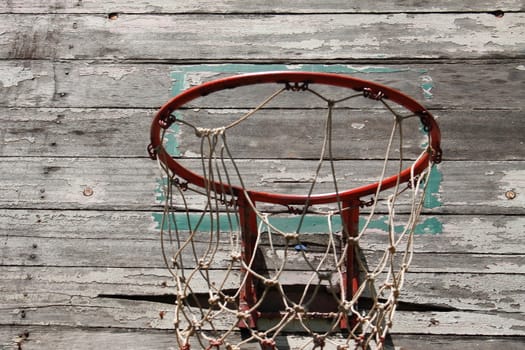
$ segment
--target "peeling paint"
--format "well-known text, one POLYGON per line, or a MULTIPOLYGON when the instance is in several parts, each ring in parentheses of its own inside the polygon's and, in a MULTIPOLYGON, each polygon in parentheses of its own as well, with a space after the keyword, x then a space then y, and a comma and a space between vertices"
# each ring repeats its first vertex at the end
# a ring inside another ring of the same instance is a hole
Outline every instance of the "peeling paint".
POLYGON ((27 142, 31 144, 34 144, 36 140, 35 137, 29 136, 28 137, 14 138, 5 138, 4 140, 4 144, 10 143, 23 142, 27 142))
POLYGON ((420 77, 421 83, 420 85, 422 90, 424 99, 426 100, 430 100, 433 98, 433 94, 434 84, 431 76, 429 75, 423 75, 420 77))
POLYGON ((443 179, 443 175, 437 166, 434 166, 429 174, 428 183, 426 191, 424 203, 424 207, 430 209, 439 207, 443 206, 439 192, 443 179))
MULTIPOLYGON (((231 216, 229 221, 226 214, 221 214, 220 219, 212 224, 209 215, 203 217, 199 214, 193 214, 177 213, 170 218, 171 222, 164 222, 164 229, 168 229, 168 224, 172 224, 172 228, 176 226, 179 230, 188 231, 190 228, 199 232, 206 232, 215 231, 219 227, 221 231, 238 231, 239 227, 235 217, 231 216)), ((324 216, 312 215, 307 215, 304 219, 300 231, 301 234, 324 233, 329 233, 328 218, 324 216)), ((437 235, 443 233, 443 224, 435 217, 428 217, 416 226, 414 233, 418 235, 427 234, 437 235)), ((300 220, 300 216, 290 216, 288 217, 274 217, 269 219, 270 223, 275 227, 284 232, 297 232, 300 220)), ((381 231, 385 233, 389 232, 388 219, 386 215, 373 220, 369 224, 368 229, 381 231)), ((332 230, 339 233, 342 229, 341 218, 338 216, 333 216, 331 220, 332 230)), ((153 213, 152 217, 155 224, 155 229, 159 230, 163 222, 163 213, 153 213)), ((405 225, 400 224, 394 226, 394 232, 397 234, 404 232, 405 225)), ((360 230, 364 227, 366 220, 364 217, 359 219, 360 230)), ((265 231, 264 226, 261 230, 265 231)))
POLYGON ((31 69, 22 67, 0 67, 0 85, 5 88, 16 86, 21 82, 34 79, 33 73, 31 69))
POLYGON ((176 66, 171 73, 172 87, 172 95, 174 96, 191 86, 199 84, 203 82, 202 78, 208 77, 212 77, 218 73, 230 73, 235 74, 268 71, 304 71, 334 73, 355 74, 359 73, 364 74, 383 74, 413 71, 419 74, 425 74, 428 70, 419 68, 415 69, 408 67, 370 66, 356 66, 340 64, 327 65, 317 64, 299 64, 295 65, 273 64, 266 65, 256 64, 213 64, 209 65, 200 65, 176 66), (199 73, 195 76, 187 73, 199 73))
POLYGON ((104 75, 115 80, 120 80, 127 75, 131 74, 137 71, 137 67, 118 67, 120 68, 112 67, 111 68, 104 66, 87 66, 79 68, 79 76, 91 76, 104 75))

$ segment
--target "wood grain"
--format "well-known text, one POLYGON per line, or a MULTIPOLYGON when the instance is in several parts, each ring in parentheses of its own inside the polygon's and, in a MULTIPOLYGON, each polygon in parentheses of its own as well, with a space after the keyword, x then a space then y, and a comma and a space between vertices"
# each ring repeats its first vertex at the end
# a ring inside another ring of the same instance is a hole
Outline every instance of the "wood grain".
MULTIPOLYGON (((116 348, 133 348, 138 350, 159 349, 171 349, 175 343, 173 334, 171 330, 143 329, 66 327, 29 325, 25 326, 10 326, 0 327, 0 345, 8 349, 16 349, 15 341, 22 337, 22 349, 61 350, 68 350, 72 348, 83 350, 106 347, 109 342, 116 348)), ((515 336, 500 337, 496 336, 460 336, 443 334, 435 335, 428 334, 422 335, 398 333, 393 335, 391 340, 396 350, 406 349, 423 350, 437 350, 445 348, 452 350, 461 350, 471 348, 482 350, 491 350, 495 348, 502 348, 510 350, 522 350, 523 337, 515 336)), ((290 337, 286 341, 280 340, 281 344, 287 344, 279 349, 289 350, 294 338, 290 337)), ((260 350, 259 346, 246 345, 248 350, 260 350)))
MULTIPOLYGON (((0 107, 53 107, 68 108, 75 107, 98 108, 158 108, 172 96, 171 72, 179 71, 184 67, 164 64, 109 63, 84 61, 62 62, 15 60, 0 60, 0 92, 0 107)), ((522 107, 520 98, 525 79, 524 60, 520 59, 509 63, 500 63, 496 65, 489 62, 446 64, 427 63, 429 64, 387 65, 372 66, 387 73, 358 73, 359 70, 370 66, 358 65, 350 65, 356 72, 351 74, 355 77, 378 82, 402 91, 419 101, 427 108, 435 109, 484 110, 518 110, 522 107), (433 95, 427 99, 422 87, 427 79, 431 79, 433 95)), ((255 104, 261 101, 261 96, 268 96, 267 92, 262 95, 247 94, 242 96, 234 92, 214 100, 216 95, 212 94, 208 102, 212 107, 221 106, 225 108, 253 108, 255 104)), ((218 72, 206 72, 208 68, 204 65, 202 73, 188 74, 186 79, 190 82, 203 82, 203 74, 209 80, 226 75, 218 72)), ((265 64, 254 68, 262 71, 265 70, 265 64)), ((331 66, 318 66, 329 71, 331 66)), ((289 107, 290 104, 282 103, 280 107, 289 107)), ((339 66, 335 65, 332 69, 337 72, 339 66)), ((270 91, 276 90, 271 86, 270 91)))
MULTIPOLYGON (((159 172, 154 162, 148 159, 110 158, 48 158, 34 159, 14 157, 1 159, 0 176, 5 179, 0 186, 4 194, 0 201, 1 208, 70 209, 141 209, 151 210, 160 203, 156 199, 160 194, 157 181, 159 172)), ((511 162, 466 162, 449 162, 439 170, 442 180, 437 184, 440 190, 433 195, 439 204, 431 211, 435 213, 490 214, 519 214, 524 212, 524 198, 519 194, 513 199, 508 199, 505 194, 509 190, 517 191, 524 186, 523 165, 521 161, 511 162)), ((237 162, 242 172, 247 185, 253 184, 253 189, 272 191, 283 193, 307 193, 308 187, 307 174, 316 166, 316 161, 282 160, 277 161, 267 160, 241 160, 237 162), (288 174, 284 182, 281 174, 284 169, 288 174)), ((373 182, 378 177, 370 174, 379 174, 381 161, 343 161, 338 163, 341 187, 346 183, 349 188, 373 182)), ((187 199, 196 205, 203 202, 202 196, 188 192, 187 199)), ((331 191, 331 184, 322 182, 316 187, 317 192, 331 191)), ((198 169, 199 161, 186 162, 190 168, 198 169)))
POLYGON ((488 13, 398 14, 322 14, 309 16, 307 21, 300 16, 286 14, 253 16, 245 15, 228 15, 228 25, 224 25, 224 17, 213 15, 185 15, 167 16, 122 14, 114 21, 105 16, 95 15, 60 14, 54 15, 41 14, 29 16, 13 14, 0 15, 0 32, 5 32, 0 38, 0 57, 15 59, 104 59, 183 60, 187 59, 244 60, 250 59, 269 60, 395 59, 406 58, 405 52, 410 52, 410 58, 428 59, 457 58, 484 58, 490 56, 513 58, 522 57, 524 45, 522 39, 525 34, 524 13, 512 12, 500 18, 488 13))
MULTIPOLYGON (((525 4, 518 0, 461 2, 441 1, 346 1, 275 0, 262 2, 198 0, 190 1, 57 0, 39 1, 12 0, 0 2, 0 288, 0 349, 174 349, 172 292, 173 282, 161 259, 159 237, 161 191, 156 163, 147 159, 149 125, 156 110, 178 91, 203 82, 241 72, 287 69, 341 72, 394 87, 418 100, 438 118, 443 137, 444 162, 435 170, 428 202, 420 222, 430 224, 416 234, 414 258, 395 319, 390 349, 522 349, 525 338, 525 261, 522 238, 525 227, 525 180, 523 117, 523 93, 525 86, 525 4)), ((285 96, 241 128, 231 140, 247 178, 256 188, 290 193, 303 191, 314 161, 302 161, 317 150, 321 133, 304 134, 321 127, 318 102, 303 95, 285 96), (284 153, 288 160, 275 160, 284 153)), ((337 122, 337 139, 356 138, 338 146, 338 173, 349 188, 372 181, 384 148, 378 140, 388 129, 380 110, 366 101, 343 105, 352 118, 337 122)), ((252 107, 275 86, 265 86, 257 91, 238 89, 209 95, 185 111, 185 119, 228 121, 252 107)), ((376 261, 384 240, 386 222, 381 208, 361 246, 368 262, 376 261)), ((186 164, 194 168, 191 133, 180 127, 171 149, 190 158, 186 164)), ((323 225, 313 225, 304 240, 310 245, 309 258, 316 259, 318 246, 325 238, 323 225)), ((304 262, 292 258, 286 282, 303 284, 304 262)), ((278 339, 279 349, 297 349, 303 337, 292 333, 278 339)), ((423 140, 417 129, 406 151, 411 158, 423 140)), ((193 207, 202 202, 198 195, 188 195, 193 207)), ((196 243, 197 251, 203 247, 205 234, 196 243)), ((404 219, 405 207, 398 207, 398 218, 404 219)), ((227 251, 221 248, 217 255, 227 257, 227 251)), ((219 264, 216 278, 225 272, 219 264)), ((264 241, 261 250, 267 254, 268 246, 264 241)), ((252 343, 246 349, 261 349, 252 343)), ((329 190, 326 182, 318 190, 329 190)))
POLYGON ((504 11, 519 11, 525 9, 521 1, 511 0, 498 1, 497 7, 492 1, 484 0, 464 4, 441 0, 432 1, 429 8, 429 1, 383 1, 379 7, 374 1, 342 2, 335 0, 327 0, 320 2, 305 0, 299 0, 292 2, 279 0, 263 3, 247 3, 241 0, 229 1, 197 0, 184 0, 175 2, 167 0, 155 1, 154 5, 149 1, 140 0, 131 2, 122 0, 111 0, 107 1, 95 0, 74 1, 60 0, 55 0, 43 2, 37 1, 11 0, 0 4, 0 12, 13 13, 96 13, 107 14, 112 12, 145 14, 146 13, 159 14, 202 13, 256 13, 260 14, 279 13, 295 13, 299 14, 318 13, 374 13, 397 12, 430 12, 434 13, 445 12, 491 12, 498 9, 504 11))
MULTIPOLYGON (((61 257, 59 250, 38 249, 33 252, 32 245, 41 243, 47 246, 54 244, 68 245, 74 254, 69 256, 67 265, 72 264, 75 254, 89 254, 79 252, 83 246, 75 243, 85 241, 95 249, 98 241, 108 242, 102 247, 106 252, 117 248, 120 242, 127 243, 136 254, 142 249, 156 254, 144 257, 149 263, 140 264, 144 267, 165 266, 155 257, 160 249, 158 212, 147 211, 62 210, 2 209, 0 213, 0 229, 2 233, 2 241, 7 242, 2 248, 3 262, 7 264, 7 255, 22 262, 32 253, 37 253, 40 259, 46 259, 50 265, 61 265, 56 259, 61 257)), ((453 266, 445 263, 432 265, 432 259, 440 259, 435 256, 428 258, 427 272, 437 272, 441 269, 451 272, 504 272, 507 265, 496 260, 482 262, 483 255, 500 255, 502 260, 518 262, 522 253, 521 245, 522 233, 525 228, 525 219, 520 216, 492 215, 435 215, 427 214, 421 218, 436 218, 442 225, 442 231, 432 234, 417 234, 414 244, 416 253, 427 254, 434 253, 449 256, 453 254, 472 254, 471 262, 475 260, 477 264, 460 264, 461 255, 451 260, 459 263, 453 266)), ((379 244, 382 238, 379 234, 382 230, 376 230, 364 240, 372 244, 379 244)), ((92 260, 87 262, 95 267, 103 261, 105 266, 112 266, 108 256, 101 261, 92 260)), ((510 272, 519 272, 521 267, 517 264, 508 266, 510 272)), ((138 264, 137 260, 119 260, 119 264, 128 263, 138 264)), ((323 235, 312 234, 310 239, 322 239, 323 235)), ((115 253, 122 255, 126 254, 126 250, 115 253)), ((422 256, 420 262, 427 261, 422 256)))
MULTIPOLYGON (((68 157, 146 157, 145 145, 149 144, 149 130, 155 109, 65 108, 0 108, 0 121, 3 126, 0 132, 0 155, 5 156, 21 155, 51 157, 57 155, 68 157)), ((437 118, 443 135, 442 144, 445 149, 444 160, 524 160, 523 144, 525 144, 525 135, 520 128, 523 112, 515 110, 437 110, 433 112, 437 118)), ((295 152, 295 157, 319 156, 322 135, 315 127, 322 127, 324 113, 302 109, 298 110, 278 110, 264 111, 229 134, 229 143, 238 157, 271 158, 282 152, 284 143, 295 152), (301 132, 309 133, 309 141, 305 143, 301 132)), ((338 134, 333 147, 351 147, 338 151, 338 158, 369 159, 379 159, 384 156, 385 145, 378 141, 390 132, 391 124, 384 118, 390 114, 365 111, 348 111, 346 115, 352 118, 333 131, 338 134), (347 137, 347 133, 354 136, 347 137)), ((245 110, 230 110, 203 109, 196 112, 190 109, 184 113, 186 118, 212 120, 221 125, 240 116, 245 110)), ((179 152, 183 155, 191 143, 195 147, 196 139, 193 132, 180 127, 177 134, 179 152)), ((405 135, 407 139, 411 157, 421 149, 417 141, 424 139, 422 134, 405 135)))

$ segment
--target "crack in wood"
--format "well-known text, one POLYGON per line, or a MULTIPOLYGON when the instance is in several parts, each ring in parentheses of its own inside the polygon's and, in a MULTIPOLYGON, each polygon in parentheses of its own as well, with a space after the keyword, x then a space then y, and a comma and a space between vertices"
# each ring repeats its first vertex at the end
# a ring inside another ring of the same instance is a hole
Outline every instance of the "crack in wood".
MULTIPOLYGON (((158 303, 175 305, 176 295, 171 293, 166 293, 164 294, 100 294, 96 296, 99 298, 104 298, 119 299, 135 301, 146 301, 158 303)), ((399 301, 398 304, 397 310, 402 311, 429 312, 442 312, 465 311, 473 311, 471 310, 465 310, 448 305, 443 304, 421 303, 399 301)), ((197 302, 204 308, 209 308, 209 293, 194 293, 187 297, 191 306, 196 306, 197 302)), ((359 306, 365 309, 371 306, 372 299, 364 297, 365 298, 360 298, 359 306)), ((223 293, 227 295, 234 294, 235 290, 224 290, 223 293)), ((379 298, 378 301, 383 303, 387 300, 379 298)), ((304 286, 293 286, 299 289, 304 288, 304 286)))

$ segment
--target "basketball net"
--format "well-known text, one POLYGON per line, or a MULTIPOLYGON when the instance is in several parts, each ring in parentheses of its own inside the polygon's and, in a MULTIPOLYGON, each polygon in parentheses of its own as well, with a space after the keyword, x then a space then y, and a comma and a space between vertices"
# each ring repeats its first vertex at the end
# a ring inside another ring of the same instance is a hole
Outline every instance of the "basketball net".
MULTIPOLYGON (((203 186, 196 186, 186 181, 165 165, 165 153, 158 153, 158 163, 163 179, 164 198, 161 237, 163 257, 173 278, 175 296, 174 319, 176 339, 179 349, 242 349, 251 343, 259 343, 263 349, 277 349, 283 337, 295 335, 294 349, 381 349, 393 324, 397 305, 413 255, 414 233, 423 204, 425 191, 433 161, 421 171, 411 168, 407 182, 399 179, 389 190, 381 187, 394 158, 399 174, 409 163, 404 157, 403 123, 410 118, 420 118, 416 113, 399 112, 380 95, 371 96, 365 91, 334 100, 307 86, 286 84, 234 122, 215 128, 202 128, 172 115, 173 122, 192 128, 200 144, 199 170, 204 180, 203 186), (237 160, 229 146, 228 132, 249 118, 254 118, 266 104, 285 93, 309 94, 325 103, 323 140, 306 195, 306 200, 303 206, 274 203, 256 206, 237 160), (332 147, 333 116, 335 109, 341 102, 364 97, 377 101, 377 105, 391 113, 392 128, 385 152, 384 163, 376 178, 379 185, 370 198, 341 199, 332 147), (330 174, 328 181, 324 175, 322 181, 331 183, 336 200, 330 205, 314 205, 309 201, 319 184, 322 169, 330 174), (308 222, 312 217, 325 223, 326 233, 314 236, 308 233, 308 222), (382 216, 386 231, 373 228, 378 216, 382 216), (284 228, 275 222, 289 219, 294 224, 284 228), (249 214, 256 217, 256 225, 247 223, 246 218, 249 214), (404 215, 396 215, 396 208, 403 206, 404 215), (194 198, 201 198, 202 206, 196 207, 194 198), (365 242, 371 235, 375 237, 372 245, 365 242)), ((423 146, 420 158, 432 151, 429 146, 423 146)))

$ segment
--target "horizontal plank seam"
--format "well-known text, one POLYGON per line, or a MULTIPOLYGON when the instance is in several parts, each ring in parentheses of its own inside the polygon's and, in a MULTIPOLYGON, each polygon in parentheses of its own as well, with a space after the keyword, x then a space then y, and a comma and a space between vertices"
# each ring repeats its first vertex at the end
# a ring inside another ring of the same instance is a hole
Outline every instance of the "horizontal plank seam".
POLYGON ((411 15, 463 15, 470 14, 475 15, 482 14, 486 14, 495 16, 500 15, 500 10, 503 14, 518 14, 525 13, 525 9, 517 10, 495 7, 489 9, 472 11, 473 10, 457 11, 443 10, 439 11, 417 10, 383 11, 310 11, 295 11, 232 11, 183 11, 161 12, 117 11, 119 10, 99 12, 53 11, 43 12, 39 11, 29 12, 3 11, 0 15, 32 16, 39 15, 47 15, 51 16, 62 15, 107 15, 110 13, 115 13, 119 15, 136 16, 198 16, 293 16, 306 16, 329 15, 368 15, 372 16, 383 15, 410 14, 411 15))

